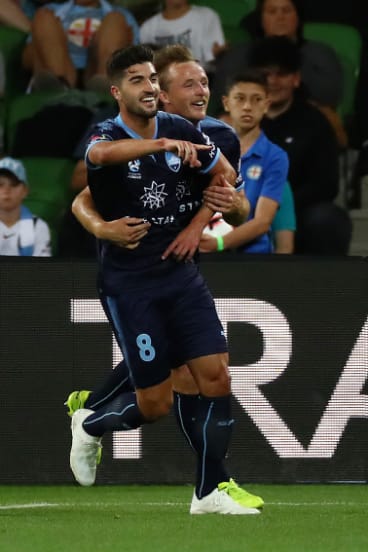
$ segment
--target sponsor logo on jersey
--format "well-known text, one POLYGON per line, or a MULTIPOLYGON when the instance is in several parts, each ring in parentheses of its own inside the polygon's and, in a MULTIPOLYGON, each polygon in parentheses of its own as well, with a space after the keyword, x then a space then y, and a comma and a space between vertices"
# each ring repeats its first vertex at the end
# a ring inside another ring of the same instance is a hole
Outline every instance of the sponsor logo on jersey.
POLYGON ((97 135, 93 135, 90 139, 90 143, 91 143, 99 141, 112 141, 112 138, 109 136, 105 134, 95 134, 97 135))
POLYGON ((176 219, 175 219, 174 215, 165 215, 167 216, 157 217, 154 216, 150 217, 150 219, 151 224, 153 224, 161 226, 165 225, 172 224, 174 223, 176 219))
POLYGON ((178 201, 182 200, 185 195, 190 195, 190 191, 187 184, 184 182, 178 182, 177 186, 176 187, 176 197, 178 201))
POLYGON ((171 152, 166 152, 165 155, 165 159, 168 166, 173 172, 178 172, 181 167, 182 160, 178 156, 171 152))
POLYGON ((142 178, 142 174, 140 173, 140 169, 141 163, 139 159, 137 159, 128 162, 128 167, 129 171, 127 176, 131 179, 140 179, 142 178))
POLYGON ((217 152, 217 146, 216 148, 215 144, 211 143, 212 144, 208 144, 212 146, 210 151, 209 154, 209 155, 211 159, 214 158, 217 152))
POLYGON ((248 178, 254 180, 258 180, 260 177, 262 173, 262 167, 259 165, 251 165, 247 170, 246 174, 248 178))
POLYGON ((152 210, 156 210, 164 206, 166 198, 168 194, 164 191, 167 184, 159 184, 153 181, 150 187, 144 186, 144 194, 140 196, 140 199, 143 203, 144 207, 148 208, 152 210))
POLYGON ((205 140, 207 145, 211 145, 212 144, 211 140, 207 134, 204 134, 206 133, 202 131, 202 135, 205 140))
POLYGON ((140 167, 140 160, 138 159, 131 161, 128 162, 128 166, 130 171, 135 173, 139 171, 140 167))

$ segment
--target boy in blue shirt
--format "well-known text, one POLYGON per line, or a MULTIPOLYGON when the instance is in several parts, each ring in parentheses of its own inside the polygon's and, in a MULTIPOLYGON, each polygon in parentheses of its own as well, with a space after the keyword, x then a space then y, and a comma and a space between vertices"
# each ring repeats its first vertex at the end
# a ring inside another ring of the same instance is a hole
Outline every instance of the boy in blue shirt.
POLYGON ((207 252, 237 248, 240 251, 248 253, 273 253, 273 244, 271 236, 271 226, 280 204, 288 172, 288 156, 281 148, 270 141, 261 130, 260 124, 268 108, 269 103, 266 78, 263 74, 255 70, 249 70, 243 74, 234 77, 230 82, 223 100, 225 110, 229 113, 231 120, 240 140, 241 148, 241 171, 245 185, 245 191, 251 206, 250 214, 247 221, 232 230, 223 236, 215 237, 203 234, 200 244, 200 251, 207 252))

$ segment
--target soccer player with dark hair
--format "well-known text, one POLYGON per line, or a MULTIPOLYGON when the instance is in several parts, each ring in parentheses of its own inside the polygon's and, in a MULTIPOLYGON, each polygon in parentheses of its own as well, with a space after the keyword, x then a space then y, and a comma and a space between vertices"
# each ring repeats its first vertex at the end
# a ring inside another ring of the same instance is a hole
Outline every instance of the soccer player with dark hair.
MULTIPOLYGON (((86 155, 90 191, 99 213, 108 221, 130 215, 149 220, 151 228, 135 249, 121 248, 110 242, 101 241, 99 287, 101 298, 128 365, 135 392, 122 392, 109 403, 94 411, 86 408, 75 411, 72 420, 73 443, 71 453, 71 468, 80 484, 89 485, 95 481, 96 463, 102 435, 107 431, 133 429, 169 413, 173 398, 172 367, 187 364, 200 390, 203 407, 195 445, 198 454, 202 451, 204 462, 217 459, 222 463, 227 451, 233 423, 230 411, 231 402, 227 346, 212 298, 192 258, 197 249, 201 233, 213 212, 203 205, 184 229, 179 217, 180 191, 195 183, 194 176, 198 173, 210 174, 214 183, 235 183, 236 173, 214 145, 209 143, 193 125, 182 118, 157 111, 159 87, 151 53, 141 45, 115 53, 108 68, 112 93, 119 105, 120 115, 97 126, 91 136, 86 155)), ((235 492, 230 482, 220 481, 203 497, 194 493, 191 508, 192 513, 210 512, 240 514, 259 513, 263 500, 244 492, 247 502, 235 492)), ((88 225, 88 212, 81 212, 79 218, 88 225)))

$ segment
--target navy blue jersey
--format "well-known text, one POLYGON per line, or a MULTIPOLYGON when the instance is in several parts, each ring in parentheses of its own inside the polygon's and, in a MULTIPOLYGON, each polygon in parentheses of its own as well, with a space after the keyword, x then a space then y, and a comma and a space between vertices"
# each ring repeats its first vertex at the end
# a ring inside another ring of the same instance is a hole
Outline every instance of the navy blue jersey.
MULTIPOLYGON (((239 139, 234 129, 223 121, 207 116, 203 120, 198 123, 197 128, 203 135, 208 143, 213 143, 218 147, 236 172, 237 176, 236 189, 240 190, 244 188, 244 184, 240 169, 240 156, 241 152, 239 139)), ((179 214, 182 226, 185 227, 202 205, 202 196, 204 188, 209 184, 210 179, 208 175, 204 175, 190 182, 188 188, 183 191, 183 196, 179 206, 179 214)))
MULTIPOLYGON (((88 160, 88 152, 97 142, 127 139, 141 139, 138 135, 124 123, 119 115, 98 124, 92 129, 87 147, 86 158, 88 170, 88 182, 94 201, 99 212, 105 220, 112 220, 126 216, 145 218, 152 224, 150 231, 142 240, 139 247, 133 250, 118 247, 108 242, 102 242, 100 262, 105 270, 136 272, 162 264, 161 254, 182 229, 182 225, 178 219, 179 207, 183 192, 188 188, 194 174, 205 174, 217 163, 220 153, 214 145, 208 150, 199 152, 198 156, 202 164, 201 169, 192 169, 182 163, 182 159, 170 152, 162 152, 145 156, 118 165, 95 166, 88 160)), ((206 144, 207 140, 192 124, 179 116, 158 112, 156 119, 156 129, 154 138, 163 137, 190 141, 194 143, 206 144)))
POLYGON ((233 167, 237 174, 240 172, 240 158, 241 152, 239 139, 234 129, 223 121, 207 116, 196 126, 203 134, 208 136, 211 142, 215 144, 221 151, 226 158, 233 167))

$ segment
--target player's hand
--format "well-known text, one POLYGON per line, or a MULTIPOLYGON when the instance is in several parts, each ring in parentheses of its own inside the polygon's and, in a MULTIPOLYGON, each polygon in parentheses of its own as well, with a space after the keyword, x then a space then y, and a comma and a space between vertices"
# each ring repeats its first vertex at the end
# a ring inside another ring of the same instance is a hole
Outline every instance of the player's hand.
POLYGON ((111 221, 104 221, 102 231, 99 232, 99 238, 107 240, 114 243, 117 246, 129 249, 134 249, 138 247, 142 239, 148 232, 151 224, 144 219, 133 217, 125 217, 111 221))
POLYGON ((217 239, 209 235, 204 232, 201 237, 199 247, 199 251, 202 253, 208 253, 217 251, 217 239))
POLYGON ((168 139, 164 139, 163 142, 164 151, 169 151, 174 153, 183 160, 183 164, 188 164, 192 168, 197 168, 201 166, 201 162, 198 158, 198 151, 209 150, 213 147, 212 145, 196 144, 188 141, 180 140, 168 139))
POLYGON ((161 256, 162 260, 167 259, 171 254, 177 262, 183 261, 187 262, 191 261, 198 248, 202 230, 202 227, 194 224, 189 224, 185 229, 181 231, 175 239, 167 248, 161 256))
POLYGON ((227 181, 223 175, 219 174, 212 179, 209 186, 204 190, 203 195, 205 205, 210 209, 216 212, 229 213, 233 209, 236 195, 236 189, 227 181))

